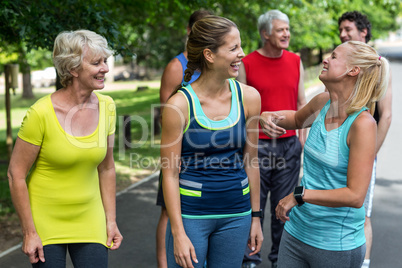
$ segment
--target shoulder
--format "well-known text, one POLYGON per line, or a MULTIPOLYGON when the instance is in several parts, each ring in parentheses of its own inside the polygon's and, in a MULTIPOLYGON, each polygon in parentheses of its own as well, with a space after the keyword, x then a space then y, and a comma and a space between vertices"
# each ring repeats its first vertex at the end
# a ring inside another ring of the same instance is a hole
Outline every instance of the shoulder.
POLYGON ((368 111, 368 110, 361 112, 356 118, 353 123, 351 127, 351 131, 355 131, 367 133, 365 132, 369 131, 376 130, 376 122, 375 120, 368 111))
POLYGON ((35 102, 29 109, 29 111, 34 111, 39 114, 45 114, 49 112, 49 108, 50 110, 52 108, 51 103, 51 94, 45 95, 47 96, 42 97, 35 102))
POLYGON ((249 102, 261 101, 261 98, 259 92, 253 87, 239 82, 243 95, 243 97, 244 101, 249 102))
POLYGON ((364 111, 359 114, 352 124, 348 133, 347 142, 350 148, 351 145, 363 146, 367 147, 369 144, 375 146, 376 135, 377 125, 375 120, 368 111, 364 111))
POLYGON ((246 113, 246 117, 260 115, 261 111, 261 98, 259 93, 255 88, 242 83, 240 83, 240 87, 241 85, 243 99, 244 107, 246 113))
POLYGON ((99 105, 105 105, 99 107, 104 107, 106 110, 107 111, 113 114, 114 113, 116 112, 116 106, 114 101, 113 98, 107 95, 104 95, 98 92, 94 91, 94 92, 98 99, 99 103, 99 105))
POLYGON ((178 58, 173 58, 166 66, 164 70, 164 71, 163 75, 166 76, 166 75, 170 76, 171 75, 182 76, 183 70, 184 72, 183 67, 181 63, 178 58))
POLYGON ((257 52, 258 53, 257 51, 254 51, 252 52, 246 56, 242 59, 243 62, 248 63, 250 61, 254 60, 256 56, 257 52))
POLYGON ((290 57, 294 59, 295 60, 301 61, 299 60, 301 59, 300 56, 294 53, 287 50, 283 50, 283 55, 287 55, 285 56, 290 57))
POLYGON ((177 127, 181 128, 185 126, 184 125, 188 117, 189 105, 187 98, 183 93, 179 91, 169 98, 163 109, 162 120, 162 125, 167 126, 162 128, 166 130, 169 129, 173 129, 177 127))
POLYGON ((313 106, 318 108, 321 109, 325 106, 325 105, 330 99, 329 93, 327 92, 323 92, 318 94, 311 99, 309 103, 313 106))
POLYGON ((114 102, 113 98, 108 95, 105 95, 101 93, 94 91, 95 95, 97 96, 99 101, 103 101, 107 102, 112 103, 114 102))
POLYGON ((168 107, 175 109, 177 109, 177 108, 183 111, 186 111, 188 106, 188 100, 187 98, 182 91, 179 90, 179 91, 170 97, 167 102, 167 107, 164 108, 164 109, 168 107))
POLYGON ((166 67, 165 70, 166 68, 169 69, 183 69, 182 63, 181 62, 177 55, 176 57, 175 57, 171 60, 170 61, 166 67))

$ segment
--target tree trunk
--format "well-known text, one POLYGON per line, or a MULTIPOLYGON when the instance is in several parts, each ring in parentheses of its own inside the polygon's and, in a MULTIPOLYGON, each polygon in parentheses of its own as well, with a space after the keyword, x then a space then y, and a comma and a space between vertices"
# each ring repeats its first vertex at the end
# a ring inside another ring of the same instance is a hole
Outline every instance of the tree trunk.
POLYGON ((30 67, 31 66, 27 65, 22 74, 23 82, 23 89, 22 98, 29 99, 34 98, 34 95, 32 90, 31 77, 30 67))
POLYGON ((23 89, 22 98, 26 98, 27 99, 32 98, 34 97, 32 89, 30 65, 28 63, 25 49, 22 43, 20 43, 19 48, 19 60, 20 70, 22 74, 23 80, 23 89))

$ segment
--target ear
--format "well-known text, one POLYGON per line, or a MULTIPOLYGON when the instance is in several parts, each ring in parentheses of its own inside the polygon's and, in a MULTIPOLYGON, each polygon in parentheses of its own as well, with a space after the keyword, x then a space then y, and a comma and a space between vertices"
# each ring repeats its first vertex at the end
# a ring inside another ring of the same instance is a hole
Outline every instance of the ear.
POLYGON ((351 76, 357 76, 360 72, 360 67, 356 66, 354 67, 353 67, 351 71, 349 71, 348 75, 351 76))
POLYGON ((214 53, 209 49, 207 48, 203 50, 203 53, 204 57, 208 63, 213 63, 214 61, 214 53))
POLYGON ((75 68, 69 71, 72 76, 76 78, 78 77, 78 73, 75 68))
POLYGON ((361 32, 363 38, 364 36, 364 40, 366 38, 367 34, 367 28, 363 29, 361 32))
POLYGON ((261 33, 261 35, 265 38, 263 39, 268 40, 270 36, 266 30, 262 30, 261 33))

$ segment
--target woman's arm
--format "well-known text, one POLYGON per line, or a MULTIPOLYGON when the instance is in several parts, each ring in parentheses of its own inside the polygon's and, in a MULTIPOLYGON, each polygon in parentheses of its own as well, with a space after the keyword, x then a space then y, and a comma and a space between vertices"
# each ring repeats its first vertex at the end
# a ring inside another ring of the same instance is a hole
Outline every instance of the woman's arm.
POLYGON ((184 267, 193 268, 192 261, 198 263, 196 256, 194 247, 190 240, 185 233, 181 215, 181 210, 179 186, 179 175, 182 139, 185 123, 188 119, 187 112, 187 102, 185 98, 181 93, 177 93, 169 99, 167 104, 163 110, 162 123, 161 154, 161 163, 163 175, 162 183, 164 198, 170 222, 174 245, 174 253, 177 264, 184 267))
POLYGON ((286 130, 295 129, 302 129, 310 127, 313 123, 318 114, 325 104, 329 99, 329 94, 324 92, 316 96, 299 110, 297 111, 289 110, 285 110, 273 112, 266 111, 261 114, 260 122, 263 132, 267 135, 272 138, 276 138, 286 133, 286 130))
POLYGON ((41 147, 34 145, 23 140, 18 137, 13 150, 8 170, 8 176, 10 191, 13 203, 19 217, 23 234, 23 240, 22 251, 28 256, 31 263, 37 263, 40 259, 41 263, 45 261, 41 239, 37 233, 33 219, 29 199, 29 195, 26 183, 26 177, 29 171, 36 159, 39 153, 41 147))
POLYGON ((98 167, 98 171, 102 201, 104 207, 106 219, 107 227, 107 246, 112 250, 118 249, 120 246, 123 238, 117 226, 116 219, 116 177, 114 160, 113 156, 114 134, 107 137, 107 152, 104 160, 100 163, 98 167))
MULTIPOLYGON (((375 121, 368 112, 364 112, 358 116, 350 128, 347 140, 349 148, 349 158, 347 176, 347 183, 346 187, 328 190, 319 190, 305 189, 303 201, 313 204, 330 207, 349 207, 360 208, 363 204, 371 177, 372 168, 375 156, 376 136, 376 125, 375 121)), ((292 193, 280 201, 276 209, 276 216, 283 221, 289 220, 286 214, 293 206, 298 205, 292 193)))
MULTIPOLYGON (((304 85, 304 70, 302 60, 300 60, 300 75, 298 91, 297 110, 301 110, 306 104, 305 90, 304 85)), ((298 132, 298 137, 301 144, 303 148, 307 138, 307 131, 305 128, 301 128, 298 132)))
MULTIPOLYGON (((244 147, 244 158, 245 170, 249 179, 250 195, 252 211, 256 212, 260 211, 260 180, 258 156, 258 137, 259 127, 258 129, 259 116, 261 108, 261 101, 259 93, 253 88, 249 86, 242 85, 244 92, 244 104, 247 121, 247 141, 244 147)), ((260 217, 253 217, 250 233, 249 247, 251 251, 250 256, 260 252, 263 240, 260 217)))

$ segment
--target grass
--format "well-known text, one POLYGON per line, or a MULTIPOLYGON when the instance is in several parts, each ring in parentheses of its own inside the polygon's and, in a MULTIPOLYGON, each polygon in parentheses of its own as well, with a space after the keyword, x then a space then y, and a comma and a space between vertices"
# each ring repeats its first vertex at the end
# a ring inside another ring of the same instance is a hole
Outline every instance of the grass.
MULTIPOLYGON (((116 164, 117 186, 117 191, 121 190, 144 177, 159 169, 159 153, 160 135, 154 135, 151 133, 153 120, 152 115, 152 105, 159 103, 159 88, 152 88, 141 91, 136 91, 136 89, 130 89, 128 84, 128 89, 119 91, 105 91, 101 93, 110 96, 115 100, 117 111, 117 115, 116 138, 114 150, 114 155, 116 164), (124 137, 120 134, 124 133, 123 122, 123 115, 130 116, 131 134, 132 139, 128 149, 124 147, 124 137)), ((10 214, 15 213, 11 200, 6 173, 8 168, 7 161, 7 149, 5 144, 6 134, 6 125, 5 104, 4 95, 0 95, 0 215, 10 214)), ((16 96, 11 95, 11 103, 12 135, 15 142, 19 128, 27 109, 38 99, 48 93, 39 93, 35 92, 35 99, 26 100, 21 98, 20 94, 16 96)))

